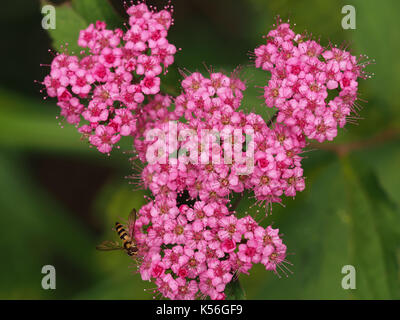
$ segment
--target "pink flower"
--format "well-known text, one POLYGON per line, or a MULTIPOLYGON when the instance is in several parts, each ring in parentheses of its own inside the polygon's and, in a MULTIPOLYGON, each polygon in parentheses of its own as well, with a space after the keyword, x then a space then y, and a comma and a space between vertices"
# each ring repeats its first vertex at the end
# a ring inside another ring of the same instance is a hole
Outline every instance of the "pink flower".
POLYGON ((216 287, 213 284, 213 276, 212 276, 207 272, 205 272, 200 275, 199 290, 205 295, 203 296, 208 296, 213 300, 214 300, 220 297, 220 293, 224 291, 225 288, 224 285, 220 285, 218 289, 221 291, 218 291, 216 287))
POLYGON ((136 122, 131 112, 127 109, 124 109, 120 108, 122 109, 117 109, 115 112, 115 116, 113 120, 114 123, 118 124, 119 128, 119 130, 122 136, 127 136, 135 132, 136 128, 136 122))
POLYGON ((144 75, 150 77, 154 77, 160 74, 162 70, 159 60, 157 57, 144 55, 140 55, 137 60, 136 73, 140 75, 144 75))
POLYGON ((146 76, 140 83, 142 90, 143 93, 147 95, 151 94, 155 94, 159 92, 160 88, 160 78, 152 76, 146 76))
POLYGON ((230 239, 231 239, 237 242, 240 242, 242 236, 238 230, 237 229, 237 219, 235 216, 231 215, 230 216, 224 217, 219 221, 220 230, 218 231, 218 235, 221 240, 230 239))
POLYGON ((261 261, 265 266, 267 270, 272 270, 276 272, 276 268, 282 263, 284 262, 286 255, 286 246, 282 244, 274 248, 273 246, 268 246, 264 249, 263 254, 263 256, 261 261))
POLYGON ((256 57, 255 64, 256 68, 260 68, 264 70, 269 71, 273 69, 275 59, 278 53, 277 47, 274 44, 270 43, 266 44, 268 45, 262 45, 259 47, 255 49, 255 53, 256 57))
POLYGON ((82 117, 83 115, 84 119, 94 123, 107 120, 109 115, 109 112, 105 105, 101 103, 98 101, 93 100, 89 105, 89 107, 83 112, 82 113, 82 117))
POLYGON ((165 269, 162 265, 161 263, 157 263, 157 264, 153 266, 151 273, 152 277, 154 278, 158 278, 164 274, 165 269))
POLYGON ((228 253, 233 252, 236 248, 236 243, 231 239, 225 239, 221 244, 221 248, 224 252, 228 253))
POLYGON ((222 261, 216 259, 208 262, 208 266, 209 268, 207 271, 208 276, 212 279, 212 283, 215 287, 218 292, 220 292, 224 291, 226 284, 230 282, 232 279, 232 274, 230 273, 231 267, 229 261, 226 260, 222 261))
POLYGON ((248 263, 259 263, 261 260, 261 248, 259 245, 258 241, 254 240, 248 240, 246 244, 240 244, 239 247, 238 256, 241 261, 248 263))
POLYGON ((80 100, 74 97, 75 98, 72 98, 68 101, 61 101, 57 104, 61 109, 61 113, 60 113, 67 121, 69 123, 78 125, 80 122, 80 116, 84 107, 79 101, 80 100))
POLYGON ((96 129, 95 131, 95 135, 91 136, 90 137, 89 139, 90 143, 97 147, 98 150, 102 153, 109 153, 111 150, 113 145, 117 143, 118 142, 120 138, 119 134, 116 134, 116 133, 113 127, 107 127, 103 125, 99 125, 96 129))
POLYGON ((189 276, 193 278, 198 274, 202 272, 206 269, 206 265, 205 263, 206 259, 205 254, 201 251, 195 251, 189 247, 185 247, 184 251, 184 255, 181 256, 179 260, 179 264, 180 264, 182 268, 183 266, 187 268, 189 276))
POLYGON ((198 285, 196 281, 194 280, 187 281, 183 277, 175 279, 178 286, 177 291, 177 295, 174 297, 179 300, 194 300, 195 296, 198 291, 198 285))
POLYGON ((170 275, 172 274, 164 274, 162 277, 158 278, 155 282, 158 288, 159 292, 163 294, 166 297, 174 300, 177 294, 178 286, 178 282, 170 275))

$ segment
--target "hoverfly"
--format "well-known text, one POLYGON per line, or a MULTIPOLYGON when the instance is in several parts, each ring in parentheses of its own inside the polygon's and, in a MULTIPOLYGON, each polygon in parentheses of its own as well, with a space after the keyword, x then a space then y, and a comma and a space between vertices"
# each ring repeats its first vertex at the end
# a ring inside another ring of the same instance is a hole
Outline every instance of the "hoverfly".
POLYGON ((138 250, 136 243, 134 239, 134 229, 136 218, 136 209, 132 209, 131 213, 129 214, 128 221, 128 225, 131 230, 129 234, 119 222, 116 222, 115 227, 117 233, 122 240, 122 244, 118 241, 103 241, 100 245, 96 246, 96 249, 102 251, 121 250, 125 250, 129 256, 134 256, 137 254, 138 250))

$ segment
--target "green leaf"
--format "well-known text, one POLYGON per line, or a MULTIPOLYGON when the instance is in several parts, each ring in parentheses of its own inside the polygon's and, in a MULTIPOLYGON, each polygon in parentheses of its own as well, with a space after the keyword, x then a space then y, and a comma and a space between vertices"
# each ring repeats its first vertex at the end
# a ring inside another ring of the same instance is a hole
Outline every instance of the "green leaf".
POLYGON ((278 276, 266 271, 262 265, 257 267, 246 280, 250 283, 244 284, 245 288, 253 288, 247 292, 250 298, 287 299, 340 299, 348 297, 348 293, 341 288, 341 266, 349 264, 347 244, 348 240, 346 217, 348 213, 345 209, 344 192, 338 164, 334 163, 320 169, 316 174, 312 182, 307 179, 307 188, 304 194, 288 204, 285 208, 277 213, 273 211, 273 215, 268 220, 268 225, 274 222, 273 227, 278 228, 283 235, 283 241, 288 247, 289 254, 287 258, 292 265, 287 265, 288 270, 284 267, 278 270, 278 276))
POLYGON ((400 62, 398 58, 398 53, 400 49, 400 44, 398 40, 400 36, 400 32, 398 14, 400 10, 400 2, 395 0, 386 1, 384 5, 377 5, 375 1, 369 0, 360 2, 354 0, 354 5, 357 11, 357 28, 354 32, 355 45, 358 51, 366 54, 377 62, 374 65, 368 66, 367 71, 375 73, 374 78, 365 85, 368 86, 368 95, 363 97, 364 99, 376 101, 376 110, 372 116, 374 122, 383 118, 382 122, 386 125, 388 121, 397 122, 400 116, 400 112, 397 87, 394 83, 399 83, 400 79, 400 62), (398 117, 392 117, 395 113, 398 117))
POLYGON ((242 300, 246 299, 246 295, 244 290, 241 284, 240 283, 239 279, 233 279, 232 281, 227 284, 225 289, 226 299, 229 300, 242 300))
POLYGON ((92 161, 98 161, 104 164, 117 166, 120 168, 127 168, 127 160, 130 155, 123 154, 123 150, 128 150, 131 146, 131 141, 128 137, 120 143, 122 150, 114 149, 110 157, 100 153, 94 148, 90 148, 89 143, 81 140, 81 136, 76 127, 64 122, 61 126, 55 117, 59 112, 59 107, 52 103, 37 100, 10 92, 0 87, 0 104, 3 106, 0 109, 0 146, 5 149, 53 153, 65 153, 69 155, 79 155, 83 157, 90 157, 92 161))
POLYGON ((400 161, 400 136, 398 135, 396 139, 387 143, 378 145, 373 148, 369 148, 364 150, 361 150, 354 154, 354 158, 359 162, 363 162, 364 163, 374 170, 381 186, 392 200, 396 202, 398 207, 400 207, 400 170, 398 169, 400 161))
POLYGON ((109 181, 99 193, 97 197, 97 200, 95 205, 98 211, 104 213, 106 222, 114 224, 116 220, 121 221, 126 220, 133 207, 138 210, 147 202, 144 197, 145 195, 145 190, 134 190, 134 186, 128 183, 131 181, 118 175, 114 177, 111 181, 109 181))
POLYGON ((286 208, 273 212, 273 216, 267 219, 267 223, 279 228, 284 235, 283 240, 288 247, 288 259, 293 265, 288 266, 292 273, 284 269, 278 271, 280 278, 266 271, 262 265, 255 266, 248 277, 241 277, 249 298, 254 299, 344 299, 351 298, 374 299, 397 299, 400 293, 399 280, 399 261, 400 245, 397 240, 400 236, 400 215, 399 208, 381 186, 374 172, 366 166, 357 162, 352 158, 347 158, 339 162, 334 162, 318 169, 307 182, 307 190, 292 202, 286 201, 286 208), (356 272, 356 290, 344 290, 340 285, 344 276, 341 272, 343 265, 354 265, 356 272))
POLYGON ((0 109, 0 143, 1 147, 20 148, 31 150, 52 150, 56 151, 63 150, 68 151, 89 152, 89 147, 80 141, 80 135, 74 127, 69 125, 61 128, 56 119, 56 114, 58 113, 57 106, 53 105, 52 109, 48 108, 49 104, 24 97, 0 89, 0 104, 5 107, 0 109))
POLYGON ((348 181, 347 186, 351 209, 351 225, 353 244, 353 252, 355 264, 358 271, 357 279, 361 279, 364 290, 357 290, 360 298, 389 299, 398 299, 400 295, 400 278, 398 272, 400 266, 398 258, 400 251, 400 245, 397 240, 400 236, 400 212, 399 208, 382 188, 375 174, 362 163, 345 158, 341 161, 348 181))
POLYGON ((107 23, 107 27, 111 29, 117 28, 121 28, 123 24, 123 20, 116 12, 108 0, 71 0, 72 7, 80 16, 84 18, 87 23, 94 23, 97 21, 104 21, 107 23))
MULTIPOLYGON (((56 29, 49 29, 48 31, 50 35, 53 40, 53 48, 58 51, 63 52, 65 48, 65 44, 68 43, 68 52, 72 54, 77 54, 83 49, 78 46, 77 42, 79 35, 79 31, 86 28, 89 24, 84 18, 75 11, 73 9, 69 3, 65 3, 59 6, 55 6, 56 10, 56 29)), ((42 0, 42 5, 50 4, 46 1, 42 0)))

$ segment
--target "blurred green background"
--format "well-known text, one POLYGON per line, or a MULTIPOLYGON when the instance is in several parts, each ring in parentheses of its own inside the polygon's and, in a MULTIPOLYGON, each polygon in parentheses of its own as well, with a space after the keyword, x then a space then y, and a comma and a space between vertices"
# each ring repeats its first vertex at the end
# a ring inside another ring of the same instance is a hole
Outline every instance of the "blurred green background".
MULTIPOLYGON (((360 82, 360 97, 365 100, 358 125, 348 124, 333 143, 309 147, 304 164, 307 188, 294 199, 284 199, 285 208, 275 204, 272 215, 263 222, 280 228, 289 251, 293 274, 280 279, 260 266, 254 267, 250 275, 240 278, 249 299, 398 299, 400 295, 400 96, 400 44, 399 1, 392 1, 246 0, 178 0, 173 3, 175 7, 175 23, 170 32, 169 40, 183 50, 176 55, 176 66, 205 72, 204 63, 218 70, 232 71, 238 64, 243 67, 243 75, 249 79, 243 108, 269 115, 262 106, 260 86, 266 84, 266 74, 251 68, 247 53, 264 41, 261 37, 272 25, 277 14, 296 23, 295 31, 301 32, 305 29, 325 45, 330 41, 338 44, 349 43, 355 54, 364 53, 377 61, 367 69, 376 74, 372 79, 360 82), (356 7, 356 30, 343 30, 341 9, 347 3, 356 7), (349 264, 356 268, 356 290, 342 290, 342 267, 349 264)), ((104 156, 81 141, 76 129, 68 125, 62 129, 56 117, 59 111, 54 101, 44 101, 34 80, 42 80, 48 69, 38 64, 51 62, 52 56, 47 50, 52 44, 50 37, 41 27, 40 1, 13 0, 2 3, 0 24, 2 33, 0 103, 0 251, 0 299, 152 299, 143 289, 151 285, 132 272, 129 259, 120 252, 100 253, 93 248, 104 239, 116 239, 112 226, 116 219, 124 218, 133 206, 140 207, 144 202, 143 193, 134 190, 124 177, 132 172, 127 155, 115 149, 110 157, 104 156), (42 265, 54 265, 57 273, 57 290, 41 289, 42 265)), ((57 1, 57 29, 51 34, 56 40, 56 47, 64 41, 75 41, 79 29, 98 19, 107 19, 113 26, 120 23, 117 13, 123 13, 122 1, 112 1, 115 13, 108 11, 105 0, 57 1)), ((175 69, 168 74, 167 86, 174 87, 179 78, 175 69)), ((243 200, 238 210, 246 210, 250 205, 250 200, 243 200)), ((160 7, 167 1, 147 1, 160 7)))

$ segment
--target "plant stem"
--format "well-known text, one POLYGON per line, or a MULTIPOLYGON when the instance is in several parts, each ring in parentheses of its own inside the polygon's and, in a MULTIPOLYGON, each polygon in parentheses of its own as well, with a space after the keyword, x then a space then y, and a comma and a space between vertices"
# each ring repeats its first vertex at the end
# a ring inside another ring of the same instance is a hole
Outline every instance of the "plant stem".
POLYGON ((345 143, 340 144, 336 143, 321 144, 317 143, 310 143, 310 147, 317 149, 331 151, 336 153, 339 157, 343 157, 349 153, 353 151, 372 147, 383 143, 387 141, 399 139, 400 137, 400 129, 394 128, 389 128, 385 130, 368 139, 364 140, 345 143))

